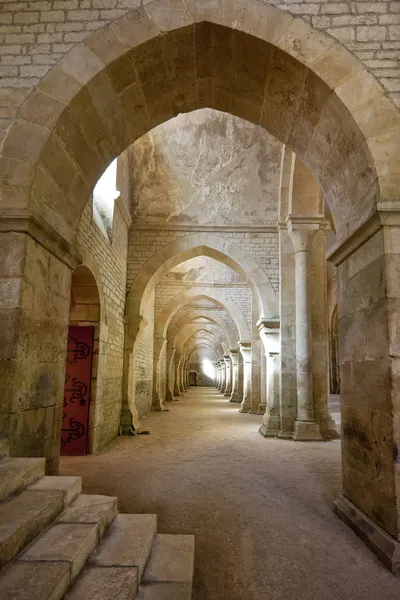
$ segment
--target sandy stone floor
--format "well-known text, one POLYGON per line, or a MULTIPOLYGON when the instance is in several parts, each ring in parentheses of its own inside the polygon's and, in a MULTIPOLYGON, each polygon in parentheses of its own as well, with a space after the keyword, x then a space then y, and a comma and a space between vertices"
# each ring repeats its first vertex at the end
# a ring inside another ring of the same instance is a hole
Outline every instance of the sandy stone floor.
POLYGON ((340 441, 316 444, 264 439, 257 431, 262 417, 238 414, 238 405, 231 404, 213 389, 199 388, 188 391, 180 401, 167 405, 171 412, 149 414, 142 426, 152 430, 151 435, 119 438, 97 456, 62 459, 61 474, 83 475, 85 493, 99 493, 119 496, 119 512, 158 513, 158 531, 168 533, 193 533, 196 537, 194 600, 338 600, 392 600, 400 598, 400 582, 390 575, 349 529, 336 518, 331 509, 332 500, 340 493, 340 441))

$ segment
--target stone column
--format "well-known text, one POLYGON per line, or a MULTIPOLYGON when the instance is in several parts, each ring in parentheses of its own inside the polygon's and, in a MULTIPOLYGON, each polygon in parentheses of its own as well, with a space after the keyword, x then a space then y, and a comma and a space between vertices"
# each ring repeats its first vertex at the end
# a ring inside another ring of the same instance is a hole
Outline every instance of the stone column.
POLYGON ((174 389, 173 396, 174 394, 174 399, 176 399, 176 397, 181 395, 180 383, 179 376, 179 368, 181 357, 181 355, 176 352, 175 351, 174 362, 175 375, 174 380, 174 389))
POLYGON ((152 410, 157 412, 161 412, 164 408, 163 404, 165 399, 161 397, 159 390, 160 369, 161 369, 160 358, 162 352, 167 341, 163 336, 159 338, 155 338, 154 342, 153 359, 153 391, 152 410))
POLYGON ((267 401, 267 370, 265 350, 263 344, 261 347, 261 355, 260 359, 261 365, 261 399, 258 410, 258 414, 264 415, 266 411, 267 401))
POLYGON ((224 359, 221 359, 220 363, 221 369, 221 385, 219 389, 220 393, 223 394, 225 393, 226 381, 226 367, 224 359))
POLYGON ((295 422, 293 440, 298 441, 322 441, 319 425, 315 422, 313 392, 312 355, 312 332, 310 286, 310 268, 312 243, 320 227, 323 217, 303 217, 289 216, 287 220, 289 233, 293 246, 295 254, 296 311, 296 354, 297 376, 297 417, 295 422))
POLYGON ((230 398, 230 402, 238 402, 238 389, 239 367, 239 361, 238 350, 234 349, 229 350, 232 366, 231 377, 232 385, 232 389, 230 398))
POLYGON ((174 401, 174 394, 173 396, 174 389, 174 382, 171 370, 174 370, 174 363, 173 363, 175 352, 175 347, 169 343, 167 343, 166 360, 166 401, 174 401))
POLYGON ((297 409, 296 341, 295 326, 296 309, 295 298, 295 263, 293 246, 288 233, 286 221, 278 224, 279 238, 279 295, 280 335, 280 404, 281 430, 278 436, 283 439, 292 439, 293 435, 297 409))
POLYGON ((224 396, 228 396, 230 397, 232 392, 231 369, 231 362, 230 355, 224 355, 225 368, 226 372, 226 378, 225 385, 224 396))
POLYGON ((219 361, 217 361, 216 366, 216 386, 215 386, 217 390, 219 389, 220 385, 220 366, 219 361))
POLYGON ((263 423, 259 429, 260 433, 266 437, 273 437, 278 436, 280 429, 280 378, 279 373, 280 369, 278 363, 279 359, 280 337, 280 322, 278 319, 272 320, 261 319, 257 324, 264 349, 266 360, 266 410, 263 419, 263 423))
POLYGON ((243 360, 243 396, 241 404, 239 411, 243 413, 248 413, 251 409, 251 392, 252 388, 251 375, 251 369, 252 351, 251 342, 243 341, 239 341, 239 347, 243 360))
POLYGON ((312 346, 313 401, 314 399, 315 420, 319 425, 322 436, 327 439, 338 438, 339 436, 335 428, 335 424, 330 414, 329 403, 329 343, 328 320, 327 279, 326 244, 326 235, 329 230, 329 224, 322 223, 323 230, 318 231, 312 244, 310 274, 311 298, 312 346))

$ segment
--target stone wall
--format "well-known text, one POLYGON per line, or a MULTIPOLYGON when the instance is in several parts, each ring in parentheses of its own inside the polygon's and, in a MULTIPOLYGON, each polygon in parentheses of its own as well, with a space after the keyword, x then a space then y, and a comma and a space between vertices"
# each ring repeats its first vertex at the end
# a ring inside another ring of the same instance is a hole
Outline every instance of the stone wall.
MULTIPOLYGON (((121 196, 115 204, 111 239, 97 226, 92 217, 92 206, 90 201, 82 213, 77 234, 76 246, 83 259, 83 263, 92 270, 99 287, 101 306, 101 315, 99 361, 96 402, 91 409, 95 411, 95 416, 90 418, 93 425, 93 452, 97 451, 103 447, 117 435, 122 401, 122 381, 124 350, 124 325, 127 247, 129 222, 127 210, 127 191, 124 187, 121 192, 121 196)), ((121 184, 125 177, 120 177, 121 184)))
MULTIPOLYGON (((1 3, 0 26, 1 57, 0 62, 0 129, 5 130, 25 98, 48 70, 78 42, 88 37, 92 32, 121 17, 141 4, 147 4, 152 0, 19 0, 7 1, 1 3)), ((336 38, 358 57, 380 82, 393 101, 400 107, 400 75, 399 68, 400 46, 400 6, 397 0, 379 0, 374 2, 331 0, 270 0, 267 4, 274 5, 309 22, 316 28, 336 38)))
MULTIPOLYGON (((232 231, 228 232, 219 230, 214 232, 218 238, 226 240, 235 244, 243 251, 252 256, 259 264, 268 277, 275 291, 278 292, 279 268, 279 241, 277 232, 232 231)), ((141 268, 154 254, 167 245, 179 239, 194 233, 178 229, 164 229, 138 228, 134 227, 129 233, 127 284, 128 292, 141 268)), ((197 231, 203 231, 200 227, 197 231)))

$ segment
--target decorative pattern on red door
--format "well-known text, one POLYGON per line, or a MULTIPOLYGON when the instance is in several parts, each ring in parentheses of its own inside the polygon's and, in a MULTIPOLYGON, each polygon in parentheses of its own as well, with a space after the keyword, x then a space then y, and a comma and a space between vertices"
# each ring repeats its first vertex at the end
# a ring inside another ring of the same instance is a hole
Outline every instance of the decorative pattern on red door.
POLYGON ((68 340, 64 395, 64 405, 61 436, 61 455, 77 456, 86 454, 88 428, 91 374, 93 350, 94 327, 78 326, 70 326, 68 330, 68 340))

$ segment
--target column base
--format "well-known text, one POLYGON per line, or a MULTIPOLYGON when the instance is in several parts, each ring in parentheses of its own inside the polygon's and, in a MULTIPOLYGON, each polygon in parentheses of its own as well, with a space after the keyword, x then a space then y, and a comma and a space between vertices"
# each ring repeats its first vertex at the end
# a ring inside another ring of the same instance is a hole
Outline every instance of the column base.
POLYGON ((347 525, 351 528, 369 549, 376 555, 386 568, 390 570, 395 576, 400 576, 400 543, 373 521, 350 501, 345 496, 340 496, 333 504, 333 509, 336 515, 347 525))
POLYGON ((293 431, 279 431, 278 436, 279 439, 288 440, 293 440, 293 431))
POLYGON ((262 415, 264 415, 266 411, 266 404, 260 404, 258 408, 257 414, 262 415))
POLYGON ((292 438, 295 441, 323 441, 323 438, 321 434, 319 425, 314 421, 295 421, 294 428, 294 432, 292 438))
POLYGON ((230 402, 237 402, 239 401, 238 396, 236 392, 233 392, 230 397, 230 402))
POLYGON ((227 397, 231 397, 231 391, 227 390, 226 392, 225 390, 224 396, 227 397))
POLYGON ((249 413, 251 407, 249 402, 242 402, 239 411, 241 413, 249 413))
POLYGON ((268 429, 264 424, 262 424, 259 429, 259 433, 264 437, 277 438, 279 433, 279 431, 277 430, 268 429))

